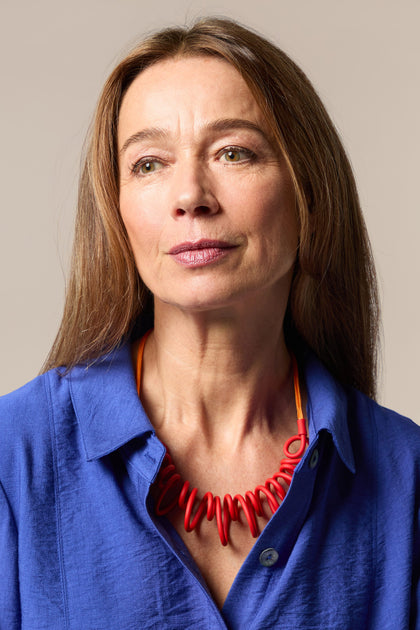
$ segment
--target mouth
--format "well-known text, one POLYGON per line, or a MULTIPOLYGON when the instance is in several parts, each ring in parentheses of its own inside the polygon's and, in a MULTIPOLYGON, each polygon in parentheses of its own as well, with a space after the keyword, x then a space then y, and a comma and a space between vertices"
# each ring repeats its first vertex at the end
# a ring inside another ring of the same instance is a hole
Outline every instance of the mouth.
POLYGON ((175 246, 169 250, 169 254, 174 255, 187 251, 193 251, 205 249, 230 249, 234 247, 233 245, 227 242, 218 240, 211 240, 203 239, 196 242, 186 242, 179 244, 175 246))
POLYGON ((230 251, 237 246, 224 241, 203 239, 196 242, 184 242, 177 245, 170 249, 168 253, 172 256, 175 261, 184 266, 189 267, 197 267, 204 266, 219 260, 227 256, 230 251))

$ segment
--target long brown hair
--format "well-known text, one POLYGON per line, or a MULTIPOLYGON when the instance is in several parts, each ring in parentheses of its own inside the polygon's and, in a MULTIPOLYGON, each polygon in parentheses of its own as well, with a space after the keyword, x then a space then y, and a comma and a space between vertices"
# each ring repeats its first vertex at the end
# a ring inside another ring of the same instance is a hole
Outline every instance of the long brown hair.
POLYGON ((147 290, 137 272, 129 241, 119 211, 119 182, 117 140, 119 109, 125 92, 139 72, 162 59, 178 56, 214 55, 224 59, 234 66, 244 78, 260 106, 287 161, 294 184, 300 225, 299 250, 285 324, 289 343, 296 344, 304 340, 341 382, 354 386, 371 396, 375 396, 379 314, 376 279, 370 246, 350 165, 333 123, 307 77, 285 53, 254 32, 230 20, 207 18, 197 22, 190 28, 168 28, 153 35, 142 42, 117 66, 108 79, 99 100, 81 177, 72 264, 62 322, 56 339, 44 366, 44 370, 64 365, 69 368, 82 361, 92 361, 114 348, 130 335, 135 322, 141 319, 147 300, 147 290))

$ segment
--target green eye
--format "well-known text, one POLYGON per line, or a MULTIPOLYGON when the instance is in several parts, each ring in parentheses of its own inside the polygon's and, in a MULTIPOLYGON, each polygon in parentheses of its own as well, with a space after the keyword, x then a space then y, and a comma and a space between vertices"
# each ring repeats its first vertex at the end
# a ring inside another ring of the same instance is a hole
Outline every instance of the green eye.
POLYGON ((220 154, 222 161, 229 163, 235 163, 254 160, 255 154, 251 151, 247 149, 239 147, 229 147, 222 150, 220 154))
POLYGON ((237 150, 229 150, 224 153, 225 159, 225 161, 230 162, 236 162, 240 161, 241 157, 241 152, 237 150))
POLYGON ((132 170, 133 173, 140 176, 145 176, 151 174, 160 169, 163 165, 159 160, 150 158, 151 159, 147 159, 140 160, 133 165, 132 170))
POLYGON ((156 168, 157 163, 153 161, 149 161, 142 163, 139 167, 139 171, 140 173, 145 175, 153 172, 157 169, 156 168))

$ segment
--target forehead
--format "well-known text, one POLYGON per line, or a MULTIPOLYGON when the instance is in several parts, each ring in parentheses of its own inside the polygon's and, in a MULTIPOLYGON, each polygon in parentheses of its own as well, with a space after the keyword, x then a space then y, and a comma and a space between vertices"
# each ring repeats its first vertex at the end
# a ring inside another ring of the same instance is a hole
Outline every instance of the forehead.
POLYGON ((141 72, 134 80, 128 89, 121 104, 118 128, 119 143, 124 142, 124 137, 136 131, 139 126, 177 127, 181 132, 183 126, 198 126, 219 118, 241 118, 255 122, 266 128, 264 117, 246 82, 237 70, 225 60, 207 56, 179 57, 158 62, 141 72))

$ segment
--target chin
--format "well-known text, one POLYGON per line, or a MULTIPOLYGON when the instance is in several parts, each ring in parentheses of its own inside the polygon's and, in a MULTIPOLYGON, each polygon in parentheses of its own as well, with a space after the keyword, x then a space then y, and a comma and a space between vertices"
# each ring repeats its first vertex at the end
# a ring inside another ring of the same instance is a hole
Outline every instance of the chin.
POLYGON ((216 310, 226 308, 234 304, 235 300, 231 299, 223 298, 219 296, 213 299, 208 296, 197 296, 195 297, 189 296, 184 299, 160 300, 167 306, 172 306, 186 312, 202 312, 216 310))
POLYGON ((168 306, 172 306, 186 312, 197 313, 201 312, 232 308, 241 304, 246 304, 250 299, 254 302, 259 299, 256 295, 256 287, 245 287, 233 286, 214 287, 204 286, 203 282, 203 286, 186 288, 177 295, 173 293, 169 296, 157 296, 155 293, 155 301, 159 301, 168 306))

